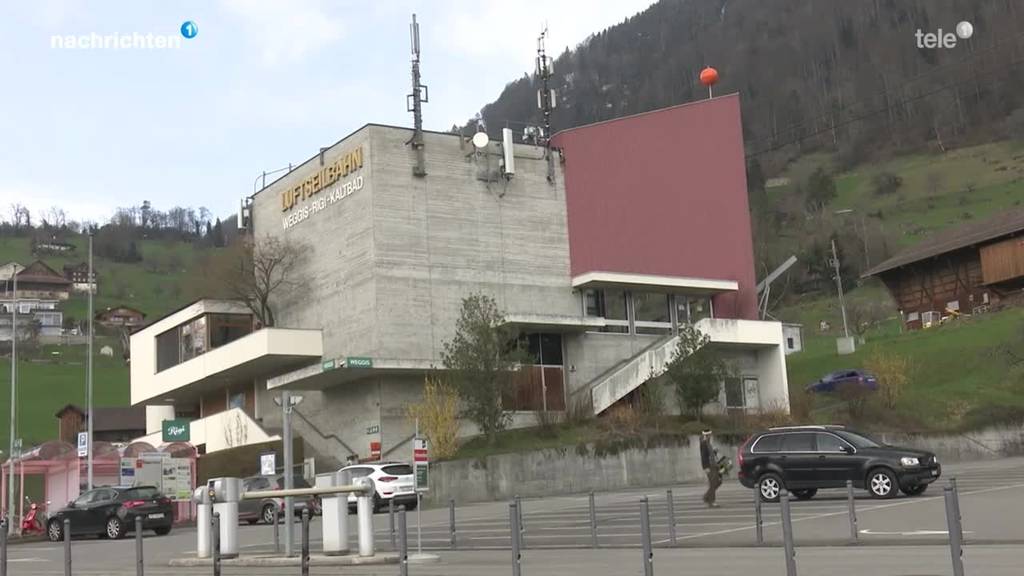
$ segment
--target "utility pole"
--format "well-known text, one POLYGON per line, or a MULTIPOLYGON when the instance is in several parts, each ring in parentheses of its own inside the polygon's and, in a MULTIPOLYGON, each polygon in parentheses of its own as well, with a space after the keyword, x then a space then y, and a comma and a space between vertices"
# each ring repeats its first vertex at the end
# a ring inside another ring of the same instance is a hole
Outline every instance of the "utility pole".
POLYGON ((832 264, 834 271, 838 294, 842 315, 844 331, 844 336, 848 338, 849 336, 846 311, 843 292, 842 281, 840 273, 840 262, 838 258, 835 240, 831 240, 832 255, 831 264, 832 264))
MULTIPOLYGON (((283 436, 284 468, 284 490, 291 490, 293 486, 293 463, 291 417, 292 408, 291 401, 291 394, 287 391, 282 391, 281 396, 283 436)), ((293 526, 294 512, 292 496, 285 496, 284 517, 285 556, 290 558, 293 554, 293 526)))
POLYGON ((10 431, 8 461, 8 485, 7 514, 8 530, 11 535, 16 534, 16 523, 13 519, 15 489, 14 482, 15 478, 13 462, 16 430, 15 426, 16 408, 16 377, 17 355, 16 345, 17 341, 17 311, 18 307, 17 296, 17 266, 13 268, 12 315, 11 374, 10 409, 10 431))
POLYGON ((88 273, 87 280, 88 302, 87 312, 88 316, 87 374, 87 482, 88 490, 92 490, 94 486, 93 451, 93 432, 94 428, 93 399, 93 344, 94 334, 93 289, 94 285, 93 252, 93 234, 90 229, 88 240, 88 273))

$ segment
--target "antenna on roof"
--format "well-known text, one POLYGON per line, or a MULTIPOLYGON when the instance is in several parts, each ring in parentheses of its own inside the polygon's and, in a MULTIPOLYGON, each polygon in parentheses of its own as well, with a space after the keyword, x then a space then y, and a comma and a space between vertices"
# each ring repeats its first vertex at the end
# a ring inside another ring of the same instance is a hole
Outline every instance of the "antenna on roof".
POLYGON ((546 23, 537 41, 536 74, 541 83, 541 87, 537 90, 537 99, 538 107, 542 110, 544 124, 539 134, 530 135, 538 144, 546 148, 545 154, 548 164, 548 173, 547 178, 549 182, 554 182, 554 170, 553 159, 550 148, 551 126, 550 119, 552 111, 557 105, 555 90, 549 87, 550 80, 553 75, 553 63, 551 58, 546 55, 545 42, 548 31, 546 23))
POLYGON ((412 112, 414 116, 414 133, 412 139, 406 143, 411 144, 416 153, 416 164, 413 170, 413 175, 422 177, 426 175, 424 147, 422 124, 422 104, 428 102, 428 87, 420 83, 420 45, 419 26, 416 20, 417 15, 413 14, 410 26, 410 39, 412 59, 412 93, 407 96, 407 111, 412 112))

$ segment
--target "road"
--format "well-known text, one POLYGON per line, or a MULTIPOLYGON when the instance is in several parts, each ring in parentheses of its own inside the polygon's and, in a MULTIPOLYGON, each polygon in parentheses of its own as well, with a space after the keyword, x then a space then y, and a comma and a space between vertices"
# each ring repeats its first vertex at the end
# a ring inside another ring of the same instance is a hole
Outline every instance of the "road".
MULTIPOLYGON (((754 547, 752 493, 732 481, 720 490, 721 509, 709 510, 700 505, 701 486, 673 486, 679 548, 669 545, 665 490, 646 489, 597 494, 599 550, 590 550, 588 496, 578 495, 524 500, 525 549, 524 574, 583 574, 587 576, 640 573, 639 500, 645 495, 649 497, 656 566, 683 564, 702 574, 740 574, 763 562, 768 568, 758 574, 783 573, 782 552, 779 548, 778 506, 765 506, 765 540, 770 547, 754 547)), ((859 525, 859 546, 847 546, 850 538, 845 492, 823 493, 811 501, 793 503, 794 530, 800 566, 810 566, 808 574, 828 569, 833 576, 869 572, 874 576, 950 574, 943 499, 937 485, 922 497, 878 501, 862 496, 856 500, 859 525)), ((1018 574, 1024 555, 1024 458, 948 466, 945 472, 958 478, 965 535, 968 573, 1018 574)), ((411 566, 411 574, 510 574, 508 503, 461 505, 457 512, 457 552, 449 552, 448 509, 422 511, 424 551, 440 551, 441 564, 411 566)), ((73 574, 135 574, 133 540, 76 540, 73 544, 73 574)), ((181 527, 165 537, 145 537, 146 574, 207 574, 210 570, 168 569, 169 560, 195 554, 195 530, 181 527)), ((63 574, 63 550, 58 544, 38 543, 10 547, 10 575, 63 574)), ((241 526, 239 538, 242 554, 265 552, 272 546, 271 526, 241 526)), ((390 549, 387 514, 375 516, 379 548, 390 549)), ((376 568, 345 568, 339 571, 349 574, 398 574, 395 565, 376 568)), ((224 574, 288 573, 252 569, 226 568, 224 574)), ((410 548, 416 549, 415 512, 409 514, 410 548)), ((319 522, 313 522, 312 550, 319 548, 319 522)), ((325 568, 312 573, 333 573, 325 568)))

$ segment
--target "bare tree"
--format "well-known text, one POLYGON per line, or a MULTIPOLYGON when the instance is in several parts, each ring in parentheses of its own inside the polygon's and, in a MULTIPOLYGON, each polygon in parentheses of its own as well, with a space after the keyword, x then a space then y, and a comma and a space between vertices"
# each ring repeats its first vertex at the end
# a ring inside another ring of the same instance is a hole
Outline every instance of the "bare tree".
POLYGON ((305 246, 291 240, 270 236, 265 236, 259 239, 247 238, 232 248, 226 256, 226 261, 219 268, 222 287, 229 296, 245 303, 263 326, 275 326, 275 318, 272 300, 281 293, 301 285, 304 280, 301 271, 307 252, 305 246))

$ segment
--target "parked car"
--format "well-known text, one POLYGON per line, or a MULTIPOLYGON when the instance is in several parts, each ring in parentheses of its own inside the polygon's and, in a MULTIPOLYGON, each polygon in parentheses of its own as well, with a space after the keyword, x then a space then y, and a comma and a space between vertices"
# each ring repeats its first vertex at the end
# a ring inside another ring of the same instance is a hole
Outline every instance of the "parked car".
POLYGON ((878 384, 876 377, 869 373, 860 370, 850 369, 832 372, 806 387, 807 392, 823 393, 834 392, 845 386, 858 386, 871 391, 877 390, 878 384))
POLYGON ((47 535, 50 541, 59 541, 64 539, 64 519, 70 519, 71 536, 90 535, 118 539, 135 530, 135 518, 141 516, 143 530, 152 530, 158 535, 165 535, 170 533, 174 520, 174 509, 171 500, 162 494, 154 486, 138 486, 134 487, 104 487, 85 492, 65 507, 50 514, 47 524, 47 535))
POLYGON ((759 490, 762 498, 770 502, 777 502, 783 489, 789 490, 797 499, 811 499, 819 489, 845 487, 847 479, 852 481, 854 487, 867 490, 874 498, 893 498, 900 490, 909 496, 921 495, 941 474, 941 466, 933 453, 916 449, 888 446, 864 434, 838 426, 796 426, 770 429, 753 435, 743 443, 738 452, 738 477, 742 485, 759 490))
MULTIPOLYGON (((360 477, 370 477, 374 482, 376 494, 374 496, 374 512, 378 511, 387 506, 389 501, 394 501, 396 507, 404 504, 407 510, 414 510, 417 505, 417 498, 414 487, 414 471, 411 465, 399 462, 380 462, 347 466, 341 469, 351 471, 353 480, 360 477)), ((355 508, 357 500, 355 494, 350 494, 348 500, 350 508, 355 508)))
MULTIPOLYGON (((285 502, 283 498, 264 498, 262 499, 242 499, 239 503, 239 519, 250 524, 261 522, 268 524, 272 523, 283 514, 285 502)), ((284 489, 284 474, 279 474, 274 476, 255 476, 243 479, 243 491, 253 491, 276 490, 284 489)), ((296 516, 300 516, 303 510, 309 509, 312 517, 321 513, 321 506, 319 498, 311 497, 294 497, 293 502, 293 512, 296 516)), ((293 488, 310 488, 309 484, 300 474, 293 477, 293 488)))

